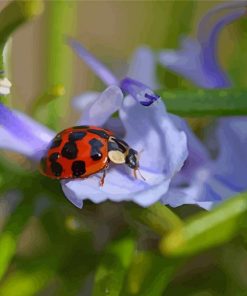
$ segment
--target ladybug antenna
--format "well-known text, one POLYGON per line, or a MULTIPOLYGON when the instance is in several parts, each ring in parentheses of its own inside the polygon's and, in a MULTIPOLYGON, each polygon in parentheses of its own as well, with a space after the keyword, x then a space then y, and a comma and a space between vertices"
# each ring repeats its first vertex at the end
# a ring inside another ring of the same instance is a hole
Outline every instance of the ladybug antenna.
POLYGON ((141 174, 139 167, 137 170, 143 181, 146 181, 145 177, 141 174))
MULTIPOLYGON (((137 172, 138 172, 141 178, 145 181, 146 181, 146 180, 143 175, 142 175, 140 171, 139 166, 137 167, 139 168, 134 169, 134 176, 137 180, 137 172)), ((141 154, 143 153, 144 149, 142 148, 138 153, 138 162, 139 162, 141 154)))

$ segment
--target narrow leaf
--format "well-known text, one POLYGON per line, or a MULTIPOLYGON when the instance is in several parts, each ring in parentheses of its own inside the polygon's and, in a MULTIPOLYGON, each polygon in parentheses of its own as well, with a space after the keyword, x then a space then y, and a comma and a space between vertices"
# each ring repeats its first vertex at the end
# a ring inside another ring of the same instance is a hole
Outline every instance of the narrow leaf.
POLYGON ((205 212, 199 215, 194 216, 182 226, 172 231, 161 240, 160 248, 163 254, 174 256, 181 256, 194 254, 212 247, 223 244, 237 234, 243 229, 246 229, 247 225, 247 193, 242 193, 226 201, 210 212, 205 212))
POLYGON ((201 90, 187 91, 178 90, 174 91, 162 91, 162 90, 158 92, 161 96, 169 112, 177 114, 183 116, 216 116, 239 115, 247 115, 247 90, 232 89, 230 90, 201 90))

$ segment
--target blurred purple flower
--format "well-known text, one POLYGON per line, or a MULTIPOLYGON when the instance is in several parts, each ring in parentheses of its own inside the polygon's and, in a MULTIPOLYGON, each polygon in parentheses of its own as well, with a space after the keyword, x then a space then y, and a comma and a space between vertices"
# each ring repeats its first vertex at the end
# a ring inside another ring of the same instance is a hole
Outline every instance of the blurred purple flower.
MULTIPOLYGON (((145 107, 130 96, 124 96, 119 86, 111 85, 102 93, 90 92, 82 95, 74 101, 75 107, 84 113, 77 124, 86 124, 104 126, 113 130, 117 136, 121 136, 129 145, 138 151, 142 151, 140 162, 140 169, 146 180, 135 179, 126 166, 117 166, 109 168, 103 188, 99 186, 100 173, 83 180, 61 180, 63 190, 67 198, 78 207, 83 207, 83 200, 89 199, 96 203, 109 199, 115 201, 131 200, 142 206, 148 206, 159 200, 167 191, 172 178, 181 168, 187 156, 187 146, 185 133, 176 128, 166 111, 164 104, 159 100, 151 106, 145 107), (119 118, 110 118, 115 111, 119 111, 119 118)), ((25 115, 15 111, 11 111, 0 103, 0 147, 13 150, 35 160, 39 160, 44 150, 49 144, 55 133, 25 115)), ((138 73, 137 69, 132 64, 132 73, 138 73)), ((144 54, 141 49, 137 55, 138 59, 144 54)), ((148 69, 153 62, 148 60, 148 69)), ((148 52, 144 49, 145 57, 148 52)))
POLYGON ((246 118, 240 117, 222 118, 218 120, 213 141, 217 144, 218 156, 213 160, 208 151, 203 144, 199 141, 191 130, 184 121, 177 117, 173 116, 173 120, 181 130, 185 131, 187 136, 189 156, 186 160, 184 165, 180 172, 172 180, 169 190, 162 198, 162 202, 174 206, 178 206, 184 204, 196 204, 206 209, 210 209, 218 203, 234 195, 247 189, 247 177, 246 173, 247 159, 245 148, 247 144, 247 123, 246 118))
MULTIPOLYGON (((246 175, 247 159, 245 151, 247 144, 247 122, 246 117, 232 117, 219 119, 216 128, 215 142, 217 143, 218 155, 214 161, 203 145, 195 136, 186 123, 173 115, 173 120, 176 122, 178 127, 186 132, 188 143, 189 156, 179 174, 173 179, 169 190, 162 199, 162 203, 167 203, 173 206, 177 206, 186 203, 191 204, 195 204, 208 209, 221 201, 247 189, 247 179, 246 175)), ((176 50, 165 50, 160 53, 159 57, 162 64, 171 70, 187 79, 191 80, 195 85, 206 88, 219 88, 230 87, 231 83, 227 75, 222 69, 218 61, 216 49, 220 30, 229 23, 241 17, 246 14, 246 9, 247 1, 236 1, 218 5, 212 9, 204 16, 199 24, 198 31, 198 38, 194 40, 189 38, 182 39, 182 49, 176 50), (212 19, 217 13, 226 11, 226 14, 217 18, 214 23, 210 23, 212 19)))
POLYGON ((205 88, 225 88, 231 85, 230 80, 227 75, 221 67, 217 55, 217 45, 219 34, 224 27, 234 21, 247 14, 246 11, 247 1, 236 1, 222 4, 216 6, 207 13, 201 20, 198 26, 197 36, 196 40, 189 37, 182 38, 181 49, 175 50, 164 50, 159 53, 159 60, 162 65, 174 72, 193 82, 196 85, 205 88), (218 13, 226 12, 222 15, 218 13))
MULTIPOLYGON (((78 42, 72 38, 68 38, 68 42, 78 55, 92 70, 107 86, 114 85, 118 85, 125 94, 129 94, 133 96, 138 102, 145 106, 148 106, 152 104, 160 98, 151 88, 155 89, 157 86, 152 84, 152 77, 150 80, 149 77, 153 74, 149 69, 154 65, 145 63, 145 69, 137 59, 135 59, 135 64, 129 70, 129 74, 124 79, 120 80, 104 65, 78 42), (136 80, 132 77, 138 77, 138 80, 136 80), (146 75, 149 75, 148 79, 147 79, 146 75), (143 70, 143 73, 140 72, 143 70), (135 68, 135 70, 132 69, 135 68), (151 82, 151 84, 148 83, 151 82)), ((147 49, 143 48, 139 50, 142 50, 141 55, 146 55, 149 59, 149 55, 153 53, 147 49)), ((141 57, 142 62, 144 57, 141 57)), ((150 59, 147 60, 150 61, 150 59)))

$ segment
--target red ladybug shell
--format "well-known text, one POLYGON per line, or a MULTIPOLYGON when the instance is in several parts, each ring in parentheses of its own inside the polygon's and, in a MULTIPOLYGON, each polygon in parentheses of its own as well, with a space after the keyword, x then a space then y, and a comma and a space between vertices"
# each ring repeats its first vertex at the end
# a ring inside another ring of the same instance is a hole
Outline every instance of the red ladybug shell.
POLYGON ((43 174, 51 178, 61 179, 74 178, 84 178, 89 176, 102 170, 108 166, 108 138, 114 134, 110 131, 94 126, 78 126, 76 127, 69 128, 57 134, 55 138, 52 141, 46 153, 41 161, 41 170, 43 174))

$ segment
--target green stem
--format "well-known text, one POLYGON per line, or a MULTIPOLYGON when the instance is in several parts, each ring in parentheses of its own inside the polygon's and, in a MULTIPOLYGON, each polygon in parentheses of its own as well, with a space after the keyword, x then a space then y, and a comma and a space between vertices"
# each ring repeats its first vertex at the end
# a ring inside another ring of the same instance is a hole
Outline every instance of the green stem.
POLYGON ((172 91, 168 91, 160 90, 159 93, 164 101, 169 112, 177 114, 181 116, 193 116, 197 117, 204 116, 226 116, 243 115, 247 115, 247 90, 236 89, 226 90, 204 90, 200 89, 195 91, 184 91, 180 90, 172 91))
POLYGON ((167 231, 171 231, 173 229, 182 225, 182 222, 179 217, 175 214, 167 207, 159 203, 157 203, 145 209, 135 205, 131 204, 127 206, 126 207, 126 215, 131 215, 131 217, 145 225, 146 225, 155 232, 160 235, 164 235, 167 231))
POLYGON ((0 16, 0 51, 1 55, 0 60, 0 70, 3 70, 4 65, 3 64, 3 51, 5 44, 10 36, 18 27, 41 13, 43 9, 43 2, 35 0, 25 0, 23 1, 13 1, 1 11, 0 16))
POLYGON ((46 116, 47 116, 46 123, 52 128, 59 128, 60 119, 66 117, 69 103, 69 97, 68 92, 72 83, 72 52, 65 42, 65 35, 73 35, 73 31, 75 27, 75 12, 77 3, 68 1, 51 1, 47 3, 47 60, 48 62, 46 74, 47 80, 47 89, 51 89, 58 85, 66 90, 66 96, 58 96, 57 98, 50 100, 46 116))

